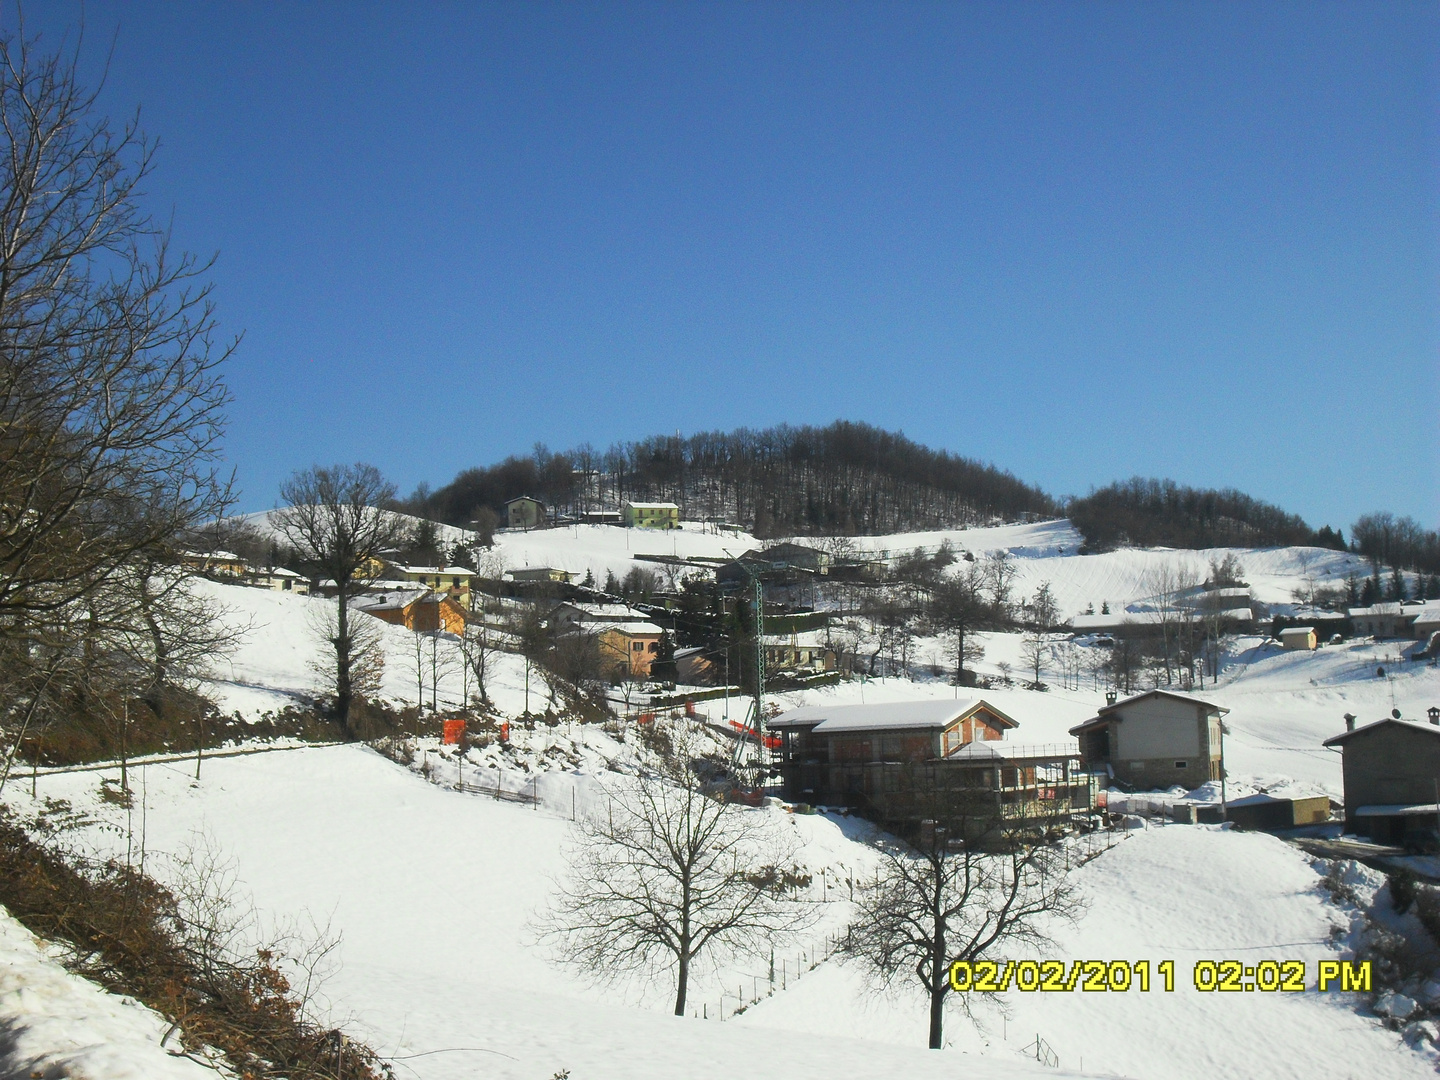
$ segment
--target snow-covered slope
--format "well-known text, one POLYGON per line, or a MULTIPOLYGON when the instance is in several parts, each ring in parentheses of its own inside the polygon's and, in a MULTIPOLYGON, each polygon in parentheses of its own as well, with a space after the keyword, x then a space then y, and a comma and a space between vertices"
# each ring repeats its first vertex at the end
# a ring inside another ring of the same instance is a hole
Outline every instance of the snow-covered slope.
MULTIPOLYGON (((90 1078, 101 1080, 211 1080, 218 1074, 198 1061, 162 1050, 161 1042, 170 1024, 138 1002, 108 993, 93 982, 67 972, 49 953, 47 947, 0 907, 0 1076, 20 1078, 90 1078)), ((171 1045, 179 1051, 179 1038, 172 1038, 171 1045)))
MULTIPOLYGON (((1430 1075, 1434 1065, 1339 997, 1201 994, 1189 984, 1189 964, 1200 958, 1306 959, 1334 956, 1328 929, 1347 920, 1318 890, 1318 875, 1298 853, 1272 838, 1175 825, 1125 839, 1077 872, 1091 909, 1077 926, 1060 928, 1057 955, 1069 959, 1174 959, 1181 976, 1173 993, 1005 995, 1010 1018, 982 1008, 976 1029, 954 1008, 947 1025, 953 1053, 924 1051, 924 1011, 911 996, 879 997, 859 972, 829 960, 734 1021, 713 1019, 719 985, 697 986, 693 1000, 712 1002, 710 1021, 666 1016, 666 987, 591 987, 544 953, 527 927, 559 870, 568 823, 562 814, 444 790, 363 748, 345 745, 211 761, 197 786, 185 770, 146 767, 142 786, 151 851, 178 851, 200 831, 235 860, 239 879, 267 914, 313 917, 344 933, 343 967, 324 992, 354 1016, 353 1030, 423 1080, 485 1076, 531 1080, 569 1069, 576 1078, 727 1080, 739 1074, 831 1080, 834 1076, 996 1077, 1058 1075, 1025 1059, 1038 1034, 1058 1054, 1065 1071, 1157 1078, 1203 1075, 1209 1078, 1430 1075)), ((98 777, 94 773, 41 776, 40 797, 67 798, 96 822, 71 840, 106 849, 121 843, 119 809, 98 802, 98 777)), ((787 818, 805 843, 807 864, 863 866, 866 854, 835 818, 787 818)), ((19 811, 33 810, 25 790, 6 791, 19 811)))

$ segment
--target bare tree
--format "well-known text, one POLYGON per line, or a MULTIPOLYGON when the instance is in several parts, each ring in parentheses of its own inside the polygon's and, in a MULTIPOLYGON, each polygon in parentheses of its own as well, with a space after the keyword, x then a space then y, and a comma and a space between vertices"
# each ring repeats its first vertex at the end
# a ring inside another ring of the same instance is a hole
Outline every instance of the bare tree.
POLYGON ((93 114, 95 95, 76 84, 73 58, 37 55, 36 43, 0 34, 0 394, 0 613, 52 612, 106 580, 141 547, 168 539, 216 514, 230 499, 218 458, 227 394, 217 371, 232 349, 211 347, 214 322, 208 287, 197 281, 209 265, 168 254, 165 233, 136 204, 138 186, 151 169, 154 148, 132 122, 118 131, 93 114))
POLYGON ((844 951, 875 974, 883 986, 917 980, 929 998, 929 1048, 938 1049, 943 1045, 944 1003, 951 988, 949 974, 956 961, 974 961, 1005 945, 1041 946, 1047 942, 1045 927, 1053 919, 1074 919, 1083 909, 1081 899, 1065 870, 1062 850, 1038 833, 1002 832, 995 836, 996 850, 984 851, 968 837, 989 826, 961 804, 932 820, 918 847, 892 841, 881 848, 881 863, 874 882, 862 891, 844 951))
POLYGON ((561 960, 605 981, 632 975, 672 974, 676 989, 674 1014, 684 1016, 689 984, 699 965, 716 953, 760 955, 778 938, 810 924, 809 909, 790 898, 784 884, 793 850, 779 839, 775 820, 763 810, 730 805, 704 793, 685 738, 675 740, 679 755, 662 773, 645 774, 613 792, 607 813, 577 821, 568 872, 538 928, 561 960))
POLYGON ((152 169, 154 146, 132 121, 118 128, 95 112, 96 94, 78 85, 74 55, 44 54, 37 40, 0 32, 0 640, 6 641, 3 681, 24 691, 0 702, 0 722, 28 724, 68 681, 73 698, 107 669, 71 662, 85 651, 88 603, 110 615, 115 599, 96 596, 132 570, 138 554, 167 544, 224 511, 232 495, 219 458, 227 393, 218 371, 234 347, 213 344, 215 321, 204 276, 210 265, 169 251, 167 233, 139 208, 139 187, 152 169))
POLYGON ((288 505, 273 514, 275 526, 313 574, 333 580, 336 593, 336 632, 332 642, 335 656, 334 679, 336 716, 343 730, 351 737, 350 710, 354 695, 350 599, 375 580, 382 568, 380 557, 404 542, 408 532, 404 518, 382 508, 395 498, 396 490, 373 465, 360 464, 313 468, 297 472, 281 485, 281 495, 288 505))
MULTIPOLYGON (((352 618, 346 623, 350 649, 350 681, 354 696, 360 699, 377 697, 381 690, 385 668, 384 625, 378 618, 358 612, 351 612, 352 618)), ((322 644, 321 658, 312 663, 311 669, 325 681, 334 680, 335 661, 332 651, 339 636, 337 610, 333 607, 312 605, 307 619, 312 637, 322 644)))

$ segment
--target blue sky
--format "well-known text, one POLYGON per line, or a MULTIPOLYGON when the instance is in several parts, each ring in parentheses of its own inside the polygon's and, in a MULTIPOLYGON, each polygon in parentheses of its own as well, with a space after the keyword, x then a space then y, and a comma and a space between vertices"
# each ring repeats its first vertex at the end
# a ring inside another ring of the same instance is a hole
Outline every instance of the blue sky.
MULTIPOLYGON (((114 37, 104 106, 117 117, 136 107, 163 148, 147 198, 185 248, 220 255, 214 275, 222 327, 245 337, 227 377, 235 396, 227 445, 250 510, 272 506, 282 477, 313 462, 370 460, 406 490, 544 443, 554 448, 716 428, 860 419, 999 466, 1060 496, 1137 474, 1239 489, 1340 527, 1377 507, 1440 521, 1440 3, 327 4, 85 2, 87 72, 96 73, 114 37)), ((26 9, 27 26, 54 41, 79 21, 83 5, 59 0, 26 9)))

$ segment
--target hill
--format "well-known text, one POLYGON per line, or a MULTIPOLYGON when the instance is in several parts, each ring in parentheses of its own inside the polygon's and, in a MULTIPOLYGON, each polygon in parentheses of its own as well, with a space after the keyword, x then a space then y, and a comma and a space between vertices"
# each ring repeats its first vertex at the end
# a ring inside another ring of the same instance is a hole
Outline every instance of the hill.
POLYGON ((632 500, 666 500, 680 504, 683 518, 743 523, 761 537, 786 534, 866 534, 910 531, 1056 515, 1059 506, 1048 494, 991 465, 921 445, 903 436, 860 423, 838 421, 823 428, 779 426, 758 431, 704 432, 687 437, 661 436, 614 445, 600 453, 588 445, 555 454, 540 445, 532 455, 512 457, 492 467, 467 469, 439 491, 418 490, 405 506, 408 511, 459 525, 470 523, 484 510, 499 514, 506 500, 522 495, 538 497, 559 513, 575 514, 632 500))

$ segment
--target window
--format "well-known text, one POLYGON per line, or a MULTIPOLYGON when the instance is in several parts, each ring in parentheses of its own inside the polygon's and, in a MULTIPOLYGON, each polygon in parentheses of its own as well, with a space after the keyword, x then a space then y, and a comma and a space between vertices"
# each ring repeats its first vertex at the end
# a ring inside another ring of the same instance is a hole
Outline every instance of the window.
POLYGON ((1141 761, 1131 761, 1129 764, 1131 771, 1143 771, 1145 767, 1145 762, 1141 761))
POLYGON ((1181 770, 1186 769, 1188 765, 1187 761, 1181 760, 1175 760, 1174 767, 1181 770))
POLYGON ((635 642, 632 646, 633 651, 639 652, 643 651, 643 647, 644 647, 642 642, 635 642))

